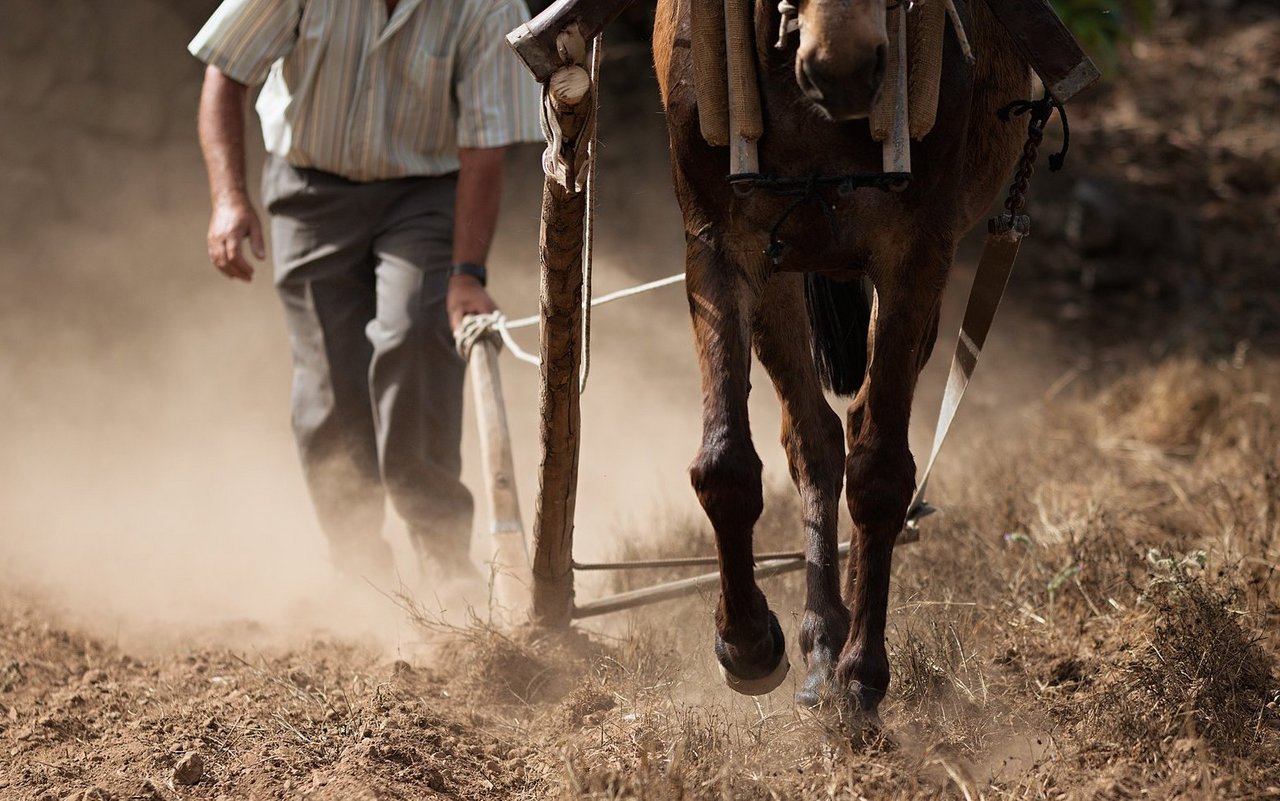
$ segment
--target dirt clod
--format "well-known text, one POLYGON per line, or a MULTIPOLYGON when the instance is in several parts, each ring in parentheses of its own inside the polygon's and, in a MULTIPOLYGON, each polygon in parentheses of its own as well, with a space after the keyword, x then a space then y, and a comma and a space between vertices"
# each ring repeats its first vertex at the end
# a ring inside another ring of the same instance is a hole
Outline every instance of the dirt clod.
POLYGON ((204 760, 198 752, 191 751, 178 761, 173 770, 173 780, 176 785, 194 785, 201 781, 205 772, 204 760))

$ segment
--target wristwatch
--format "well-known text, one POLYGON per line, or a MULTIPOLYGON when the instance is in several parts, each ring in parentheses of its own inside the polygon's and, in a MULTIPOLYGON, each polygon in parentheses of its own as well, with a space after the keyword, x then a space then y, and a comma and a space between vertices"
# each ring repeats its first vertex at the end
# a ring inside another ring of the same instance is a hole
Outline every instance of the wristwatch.
POLYGON ((483 288, 487 285, 487 270, 484 265, 472 262, 459 262, 452 264, 449 274, 450 278, 462 275, 470 276, 476 279, 483 288))

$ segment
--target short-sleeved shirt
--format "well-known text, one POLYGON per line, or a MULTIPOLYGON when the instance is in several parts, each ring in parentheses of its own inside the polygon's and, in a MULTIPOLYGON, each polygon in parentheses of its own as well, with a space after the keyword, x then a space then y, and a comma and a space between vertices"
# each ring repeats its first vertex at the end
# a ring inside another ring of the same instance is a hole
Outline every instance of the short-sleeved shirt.
POLYGON ((188 47, 195 56, 240 83, 252 86, 265 82, 257 102, 266 148, 295 166, 323 170, 356 181, 449 174, 459 168, 457 148, 487 148, 540 139, 538 86, 506 45, 505 35, 529 16, 523 0, 401 0, 389 16, 385 0, 225 0, 188 47))

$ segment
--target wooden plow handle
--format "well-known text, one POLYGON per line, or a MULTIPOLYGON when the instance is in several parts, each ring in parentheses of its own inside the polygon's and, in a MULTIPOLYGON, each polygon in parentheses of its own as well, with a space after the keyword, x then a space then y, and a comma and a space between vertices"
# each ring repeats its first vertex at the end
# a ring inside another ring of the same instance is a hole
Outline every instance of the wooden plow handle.
POLYGON ((570 63, 558 46, 559 36, 575 22, 584 41, 591 41, 636 0, 558 0, 533 19, 508 34, 507 42, 540 83, 546 83, 556 71, 570 63))

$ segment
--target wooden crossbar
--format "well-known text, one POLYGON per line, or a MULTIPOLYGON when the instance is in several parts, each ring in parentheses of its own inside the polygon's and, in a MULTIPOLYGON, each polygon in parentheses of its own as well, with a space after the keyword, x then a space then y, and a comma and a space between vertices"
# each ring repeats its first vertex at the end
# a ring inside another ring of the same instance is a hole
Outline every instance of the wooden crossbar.
MULTIPOLYGON (((607 614, 699 593, 717 587, 721 579, 719 571, 617 594, 576 606, 572 610, 572 618, 579 619, 607 614)), ((757 579, 793 572, 801 569, 808 563, 802 559, 784 558, 758 562, 754 572, 757 579)), ((850 543, 845 541, 838 548, 838 557, 844 557, 849 553, 850 543)))

